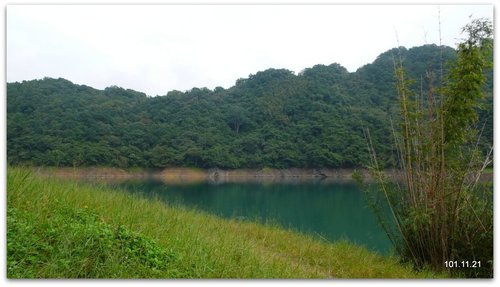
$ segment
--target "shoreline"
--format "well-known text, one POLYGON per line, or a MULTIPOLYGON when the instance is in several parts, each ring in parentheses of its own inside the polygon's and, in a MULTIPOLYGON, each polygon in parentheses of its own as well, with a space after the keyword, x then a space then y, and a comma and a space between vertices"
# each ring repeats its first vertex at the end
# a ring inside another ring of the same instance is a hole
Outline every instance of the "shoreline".
POLYGON ((110 180, 139 179, 155 179, 167 182, 201 182, 205 181, 217 183, 222 182, 257 182, 262 181, 277 182, 300 181, 335 180, 344 180, 342 181, 352 180, 352 173, 355 171, 362 173, 365 178, 369 177, 369 173, 367 170, 345 169, 327 169, 319 168, 303 169, 299 168, 281 169, 268 168, 256 169, 238 169, 230 170, 215 168, 208 169, 192 168, 186 168, 182 167, 178 168, 152 169, 127 169, 104 167, 81 167, 77 168, 67 167, 33 167, 34 172, 41 175, 78 179, 106 179, 110 180))
MULTIPOLYGON (((52 176, 64 178, 79 179, 98 179, 107 181, 138 180, 150 179, 159 180, 168 183, 183 183, 206 182, 214 183, 237 182, 299 182, 320 181, 324 182, 337 181, 352 181, 352 175, 355 171, 360 173, 366 181, 374 181, 367 169, 351 169, 343 168, 339 169, 325 168, 300 168, 278 169, 271 168, 253 169, 236 169, 230 170, 215 168, 208 169, 192 168, 186 168, 144 169, 140 168, 132 169, 125 169, 110 167, 81 167, 77 168, 67 167, 32 167, 35 173, 45 176, 52 176)), ((394 170, 386 170, 387 174, 391 177, 397 179, 403 176, 402 172, 394 170)), ((481 181, 493 181, 493 172, 485 172, 481 177, 481 181)))
POLYGON ((93 278, 266 278, 418 278, 422 277, 437 278, 448 276, 448 274, 413 270, 411 265, 401 264, 398 258, 382 255, 363 246, 344 239, 337 241, 327 241, 313 234, 299 232, 276 224, 218 217, 210 213, 177 206, 119 191, 110 187, 97 187, 92 184, 77 184, 52 178, 40 177, 26 167, 10 167, 7 171, 8 182, 8 237, 9 247, 8 278, 76 278, 80 277, 93 278), (24 260, 26 253, 32 251, 40 251, 29 261, 24 260), (98 257, 100 264, 88 264, 94 262, 98 257), (62 260, 69 263, 60 268, 62 260))

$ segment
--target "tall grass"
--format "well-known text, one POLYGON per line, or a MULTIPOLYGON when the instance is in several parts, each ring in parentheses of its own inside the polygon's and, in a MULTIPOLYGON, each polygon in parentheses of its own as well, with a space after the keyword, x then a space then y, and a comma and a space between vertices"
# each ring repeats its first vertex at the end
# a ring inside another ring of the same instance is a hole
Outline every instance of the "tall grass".
POLYGON ((462 273, 469 277, 493 277, 493 207, 492 186, 478 183, 481 173, 491 162, 492 147, 486 155, 481 153, 478 147, 481 131, 476 127, 477 119, 476 111, 483 96, 482 87, 485 81, 484 70, 488 68, 488 53, 492 48, 492 23, 478 18, 463 28, 469 37, 458 46, 458 60, 451 68, 448 78, 439 83, 440 87, 434 88, 435 77, 430 71, 427 75, 428 89, 421 88, 420 93, 415 93, 409 88, 413 83, 406 77, 401 58, 395 57, 395 68, 396 84, 400 107, 400 128, 394 128, 394 140, 401 169, 404 173, 404 181, 398 184, 391 183, 381 170, 377 161, 376 153, 369 139, 369 147, 372 158, 371 170, 378 181, 379 189, 389 205, 395 226, 385 225, 391 239, 402 258, 412 262, 419 268, 430 266, 435 270, 449 269, 456 273, 462 273), (471 266, 480 260, 481 267, 471 268, 448 267, 454 264, 471 266))
POLYGON ((408 265, 399 263, 397 258, 380 256, 361 247, 345 242, 330 243, 274 226, 266 226, 256 223, 222 219, 202 212, 176 207, 166 206, 163 202, 145 199, 131 194, 96 186, 36 176, 26 169, 9 167, 7 173, 7 220, 7 274, 9 278, 381 278, 408 278, 439 277, 444 275, 431 272, 416 272, 408 265))

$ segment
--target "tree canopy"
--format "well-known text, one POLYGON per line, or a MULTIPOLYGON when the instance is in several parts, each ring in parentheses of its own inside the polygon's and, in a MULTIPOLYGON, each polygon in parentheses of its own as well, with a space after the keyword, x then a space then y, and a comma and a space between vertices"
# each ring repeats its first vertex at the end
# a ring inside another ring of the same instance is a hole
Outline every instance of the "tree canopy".
MULTIPOLYGON (((188 91, 170 91, 165 96, 149 97, 143 93, 114 86, 99 90, 83 85, 72 84, 69 80, 48 78, 7 84, 7 159, 10 164, 61 166, 99 166, 160 168, 178 166, 209 168, 260 168, 264 167, 285 168, 295 167, 310 168, 348 168, 366 166, 370 160, 363 129, 368 128, 380 159, 385 166, 394 166, 390 119, 397 116, 393 59, 394 49, 381 54, 374 62, 351 73, 338 64, 316 65, 297 74, 285 69, 269 69, 239 80, 231 88, 194 88, 188 91)), ((439 60, 441 49, 434 44, 400 50, 404 64, 411 78, 425 80, 425 71, 439 69, 435 64, 439 60)), ((484 110, 480 112, 480 123, 486 122, 483 141, 492 143, 492 75, 484 86, 488 96, 484 100, 484 110)), ((456 60, 456 51, 448 47, 442 47, 444 63, 456 60)), ((421 84, 417 81, 413 88, 417 90, 421 84)))

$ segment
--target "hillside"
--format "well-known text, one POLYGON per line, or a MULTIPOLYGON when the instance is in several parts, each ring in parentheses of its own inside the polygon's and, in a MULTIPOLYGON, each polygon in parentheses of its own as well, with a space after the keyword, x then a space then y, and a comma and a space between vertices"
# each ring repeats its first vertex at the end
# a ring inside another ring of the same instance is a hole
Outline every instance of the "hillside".
MULTIPOLYGON (((438 76, 440 48, 433 44, 409 49, 393 49, 382 54, 373 62, 351 73, 338 64, 320 65, 305 69, 297 75, 285 69, 269 69, 239 80, 231 88, 194 88, 186 92, 172 91, 163 96, 150 97, 142 93, 114 86, 99 90, 83 85, 74 84, 67 80, 50 78, 7 84, 7 143, 8 163, 53 166, 99 166, 159 168, 184 166, 206 168, 260 168, 264 167, 285 168, 293 167, 316 168, 348 168, 365 166, 369 161, 364 130, 368 128, 379 156, 386 166, 394 165, 390 140, 390 118, 397 118, 397 107, 393 82, 393 56, 400 52, 409 76, 415 80, 414 89, 419 92, 421 84, 427 86, 426 70, 431 69, 438 76)), ((480 115, 480 124, 486 122, 482 145, 492 143, 492 84, 491 79, 486 89, 488 95, 484 111, 480 115)), ((451 61, 456 57, 453 48, 443 47, 443 62, 451 61)), ((435 75, 434 86, 439 81, 435 75)))

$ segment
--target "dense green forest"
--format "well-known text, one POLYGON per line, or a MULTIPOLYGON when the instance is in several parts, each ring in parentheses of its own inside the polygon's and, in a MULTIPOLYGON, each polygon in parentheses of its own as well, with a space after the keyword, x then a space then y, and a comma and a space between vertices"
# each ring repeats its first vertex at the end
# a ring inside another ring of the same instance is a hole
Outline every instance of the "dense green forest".
MULTIPOLYGON (((252 168, 273 167, 278 168, 301 167, 305 168, 340 167, 348 168, 366 166, 369 160, 365 130, 369 131, 379 158, 385 166, 395 165, 391 140, 391 120, 398 116, 397 109, 393 57, 400 54, 409 77, 415 80, 412 87, 418 94, 422 86, 425 92, 430 82, 437 88, 439 81, 441 52, 446 74, 446 63, 456 59, 456 51, 451 48, 426 45, 422 47, 393 49, 381 54, 373 63, 365 65, 352 74, 339 64, 317 65, 296 74, 286 69, 269 69, 239 80, 231 88, 194 88, 188 91, 171 91, 163 96, 150 97, 143 93, 114 86, 99 90, 83 85, 72 84, 69 80, 48 78, 7 84, 7 156, 9 164, 56 166, 101 166, 158 168, 180 166, 210 168, 252 168), (433 81, 428 79, 429 71, 433 71, 433 81)), ((492 70, 485 88, 487 96, 480 114, 479 124, 484 127, 481 145, 488 146, 493 140, 492 70)))

